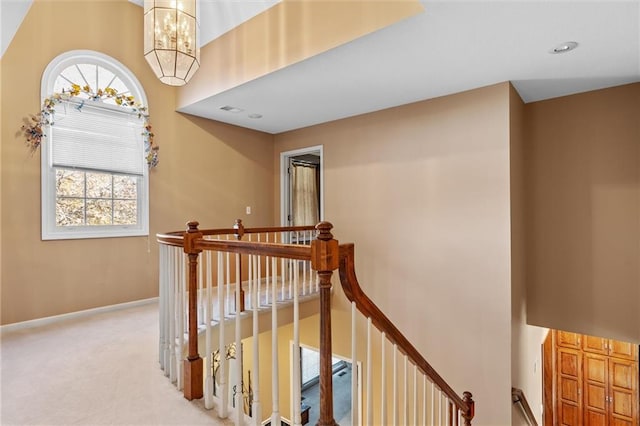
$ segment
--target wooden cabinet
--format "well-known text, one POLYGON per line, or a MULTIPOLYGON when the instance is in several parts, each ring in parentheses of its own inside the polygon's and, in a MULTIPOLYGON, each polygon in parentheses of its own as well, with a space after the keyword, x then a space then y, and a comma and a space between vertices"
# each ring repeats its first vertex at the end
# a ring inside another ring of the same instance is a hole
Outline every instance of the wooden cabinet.
POLYGON ((554 371, 555 405, 554 424, 565 426, 587 425, 592 426, 638 426, 638 345, 568 332, 554 331, 554 371))

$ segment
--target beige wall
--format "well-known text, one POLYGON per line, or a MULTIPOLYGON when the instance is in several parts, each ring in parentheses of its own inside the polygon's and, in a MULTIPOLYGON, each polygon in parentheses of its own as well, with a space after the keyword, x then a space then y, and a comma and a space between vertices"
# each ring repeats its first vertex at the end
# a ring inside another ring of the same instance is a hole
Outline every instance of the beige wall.
MULTIPOLYGON (((522 389, 539 424, 542 424, 542 354, 541 345, 548 329, 527 325, 526 300, 526 264, 527 260, 526 245, 526 218, 527 212, 525 202, 525 164, 527 160, 524 154, 526 134, 525 129, 526 117, 524 104, 513 87, 510 86, 510 121, 509 125, 510 137, 511 197, 511 309, 512 313, 511 324, 511 382, 513 387, 522 389)), ((525 426, 529 424, 523 415, 519 404, 513 404, 511 424, 525 426)))
POLYGON ((176 89, 160 84, 142 57, 142 9, 125 0, 103 1, 35 1, 1 63, 2 104, 1 191, 2 215, 2 324, 10 323, 157 296, 157 246, 154 236, 158 232, 181 229, 189 218, 199 220, 204 227, 229 226, 237 216, 252 226, 273 223, 272 155, 273 136, 174 113, 176 89), (40 109, 40 79, 45 66, 58 54, 72 49, 91 49, 110 55, 128 67, 140 80, 147 94, 152 122, 160 150, 160 166, 150 173, 150 237, 54 241, 40 241, 40 154, 30 157, 18 130, 24 117, 40 109), (246 218, 244 211, 250 204, 254 213, 246 218))
MULTIPOLYGON (((397 325, 457 391, 470 390, 483 403, 474 425, 508 424, 511 420, 510 387, 510 324, 509 125, 509 85, 505 83, 456 95, 413 104, 277 135, 275 139, 274 165, 277 169, 280 151, 324 144, 325 178, 325 217, 335 225, 334 235, 343 242, 355 242, 358 277, 365 291, 397 325)), ((348 310, 344 297, 337 291, 334 301, 340 311, 348 310)), ((277 177, 273 188, 279 188, 277 177)))
POLYGON ((640 343, 640 83, 534 103, 526 106, 528 137, 526 145, 528 226, 530 234, 527 245, 527 301, 528 323, 538 325, 640 343))

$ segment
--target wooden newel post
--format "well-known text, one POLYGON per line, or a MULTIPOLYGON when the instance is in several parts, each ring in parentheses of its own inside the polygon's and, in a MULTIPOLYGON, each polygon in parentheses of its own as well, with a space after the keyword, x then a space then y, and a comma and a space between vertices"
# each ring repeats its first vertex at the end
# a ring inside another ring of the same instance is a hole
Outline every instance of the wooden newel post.
POLYGON ((467 413, 463 413, 462 416, 464 420, 464 426, 471 426, 471 422, 473 418, 475 413, 474 404, 475 404, 472 398, 472 394, 470 392, 466 391, 464 392, 463 393, 463 401, 467 404, 469 408, 469 412, 467 413))
MULTIPOLYGON (((239 283, 240 281, 240 306, 235 308, 239 312, 245 312, 245 294, 242 285, 243 280, 242 277, 242 255, 238 256, 239 265, 238 269, 240 272, 239 283)), ((242 240, 245 233, 244 226, 241 219, 236 219, 233 228, 236 230, 235 235, 237 240, 242 240)))
POLYGON ((312 269, 316 270, 319 276, 320 298, 320 374, 319 378, 320 386, 320 412, 317 426, 337 426, 333 413, 332 370, 331 319, 331 279, 333 271, 339 267, 339 245, 330 232, 333 226, 330 222, 321 222, 315 226, 319 232, 317 239, 312 242, 311 249, 311 255, 312 269))
POLYGON ((198 274, 198 258, 199 254, 202 250, 195 248, 195 241, 202 238, 202 234, 198 229, 199 222, 195 221, 187 222, 188 229, 184 235, 184 251, 188 256, 189 261, 188 280, 188 339, 189 345, 187 358, 184 362, 184 397, 189 400, 198 399, 203 398, 203 359, 199 356, 198 347, 198 327, 197 308, 198 274))

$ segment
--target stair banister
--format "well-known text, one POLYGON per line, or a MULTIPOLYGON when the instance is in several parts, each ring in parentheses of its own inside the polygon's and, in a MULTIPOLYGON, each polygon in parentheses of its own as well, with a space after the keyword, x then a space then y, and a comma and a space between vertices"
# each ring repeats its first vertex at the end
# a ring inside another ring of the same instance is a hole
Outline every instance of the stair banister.
POLYGON ((184 397, 189 400, 198 399, 203 397, 203 360, 200 356, 198 350, 198 328, 197 305, 198 281, 198 257, 202 250, 196 247, 195 241, 202 238, 202 234, 198 229, 199 222, 192 221, 187 224, 188 228, 184 236, 184 251, 188 256, 189 260, 188 283, 189 302, 188 313, 188 331, 189 339, 188 356, 184 363, 184 397))
POLYGON ((339 271, 342 288, 346 296, 350 302, 355 302, 358 310, 367 317, 372 319, 374 325, 380 330, 386 333, 387 338, 397 346, 399 350, 412 360, 416 365, 453 403, 461 411, 465 426, 470 426, 474 415, 474 403, 471 392, 464 392, 462 399, 432 367, 419 352, 361 289, 356 276, 354 262, 354 244, 344 244, 339 246, 339 271))
POLYGON ((339 265, 339 245, 330 232, 333 226, 327 222, 321 222, 315 227, 319 232, 317 239, 312 242, 311 249, 311 256, 312 268, 317 271, 320 283, 320 375, 319 379, 320 389, 320 414, 317 426, 337 426, 333 413, 332 368, 331 321, 331 306, 330 302, 331 290, 331 279, 333 272, 339 265))

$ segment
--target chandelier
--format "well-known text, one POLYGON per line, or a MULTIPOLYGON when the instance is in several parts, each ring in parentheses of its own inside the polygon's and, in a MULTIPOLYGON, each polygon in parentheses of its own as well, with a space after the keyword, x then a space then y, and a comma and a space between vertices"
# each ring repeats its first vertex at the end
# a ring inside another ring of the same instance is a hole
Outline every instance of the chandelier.
POLYGON ((181 86, 187 83, 199 67, 200 58, 199 37, 199 26, 197 6, 197 0, 144 0, 144 56, 156 75, 163 83, 174 86, 181 86))

